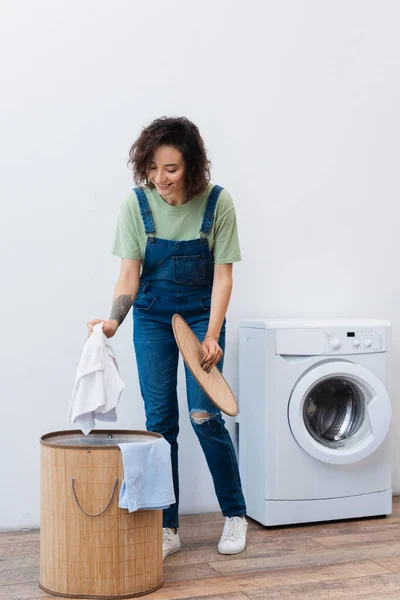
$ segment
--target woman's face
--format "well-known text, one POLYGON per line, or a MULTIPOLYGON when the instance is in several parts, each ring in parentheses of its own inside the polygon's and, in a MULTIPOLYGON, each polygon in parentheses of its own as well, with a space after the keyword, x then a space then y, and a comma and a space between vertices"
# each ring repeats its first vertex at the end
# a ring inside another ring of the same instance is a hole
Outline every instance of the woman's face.
POLYGON ((148 177, 150 182, 156 187, 158 193, 168 202, 172 204, 181 203, 185 200, 185 164, 182 153, 173 146, 161 145, 154 150, 151 163, 150 164, 148 177))

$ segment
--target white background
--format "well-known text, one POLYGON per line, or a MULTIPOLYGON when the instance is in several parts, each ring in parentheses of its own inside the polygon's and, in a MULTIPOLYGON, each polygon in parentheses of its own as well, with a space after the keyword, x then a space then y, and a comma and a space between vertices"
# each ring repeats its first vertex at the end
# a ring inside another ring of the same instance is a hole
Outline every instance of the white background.
MULTIPOLYGON (((77 364, 86 335, 85 320, 108 316, 119 263, 110 253, 119 205, 133 185, 126 165, 128 150, 142 127, 158 115, 185 115, 201 127, 213 165, 213 180, 230 190, 237 207, 243 262, 235 267, 235 289, 228 317, 228 338, 225 375, 235 392, 238 386, 238 326, 240 318, 252 316, 328 316, 389 318, 394 326, 394 433, 398 429, 400 308, 398 299, 399 251, 400 38, 398 32, 400 5, 394 0, 274 0, 264 1, 213 0, 91 1, 2 1, 0 24, 0 52, 2 57, 1 128, 1 329, 0 529, 39 526, 39 436, 66 427, 66 415, 77 364)), ((185 398, 181 394, 181 511, 197 512, 217 510, 211 479, 185 410, 185 398)), ((144 428, 144 413, 139 393, 128 317, 113 344, 128 388, 120 402, 118 428, 144 428)), ((393 435, 394 489, 400 491, 400 469, 395 463, 399 450, 398 435, 393 435)))

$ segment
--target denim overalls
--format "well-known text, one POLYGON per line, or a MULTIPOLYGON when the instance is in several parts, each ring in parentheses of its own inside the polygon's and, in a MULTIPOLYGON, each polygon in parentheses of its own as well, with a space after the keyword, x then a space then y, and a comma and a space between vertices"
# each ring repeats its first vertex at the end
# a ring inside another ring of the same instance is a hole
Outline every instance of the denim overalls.
MULTIPOLYGON (((178 470, 178 449, 177 438, 179 430, 178 420, 177 373, 179 355, 172 329, 172 317, 176 312, 184 318, 202 342, 206 334, 209 320, 214 269, 214 263, 206 236, 209 234, 218 198, 222 188, 214 186, 209 195, 198 239, 187 241, 170 241, 154 237, 155 228, 147 199, 143 189, 135 189, 145 230, 148 237, 138 294, 133 306, 134 330, 134 343, 141 391, 145 406, 147 430, 162 434, 171 445, 171 455, 176 503, 163 512, 163 527, 179 527, 178 513, 179 493, 178 470)), ((192 425, 204 452, 213 480, 218 499, 223 515, 228 517, 245 515, 246 510, 234 448, 220 412, 204 393, 185 365, 188 406, 192 425), (207 412, 211 418, 194 420, 192 413, 207 412)), ((223 351, 225 343, 225 320, 218 341, 223 351)), ((222 370, 223 358, 217 366, 222 370)))

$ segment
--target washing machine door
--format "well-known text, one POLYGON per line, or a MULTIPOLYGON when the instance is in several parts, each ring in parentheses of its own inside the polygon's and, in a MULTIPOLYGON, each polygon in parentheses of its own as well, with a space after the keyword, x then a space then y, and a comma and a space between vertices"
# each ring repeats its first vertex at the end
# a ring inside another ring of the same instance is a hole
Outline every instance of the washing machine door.
POLYGON ((334 464, 348 464, 364 459, 374 452, 387 437, 391 420, 391 405, 386 389, 380 380, 366 368, 351 363, 332 361, 315 366, 300 379, 294 388, 290 398, 288 412, 289 424, 293 435, 297 442, 308 454, 321 461, 334 464))

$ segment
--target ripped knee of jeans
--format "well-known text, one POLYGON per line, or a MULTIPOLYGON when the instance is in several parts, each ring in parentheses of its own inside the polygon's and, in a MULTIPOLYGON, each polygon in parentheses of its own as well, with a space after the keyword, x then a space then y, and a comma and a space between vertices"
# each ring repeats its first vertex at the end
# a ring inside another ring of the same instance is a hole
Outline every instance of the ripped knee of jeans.
POLYGON ((190 414, 190 418, 193 424, 197 425, 201 425, 208 422, 212 419, 215 419, 218 415, 218 413, 214 414, 210 414, 206 411, 198 410, 200 409, 194 409, 196 410, 192 410, 190 414))

